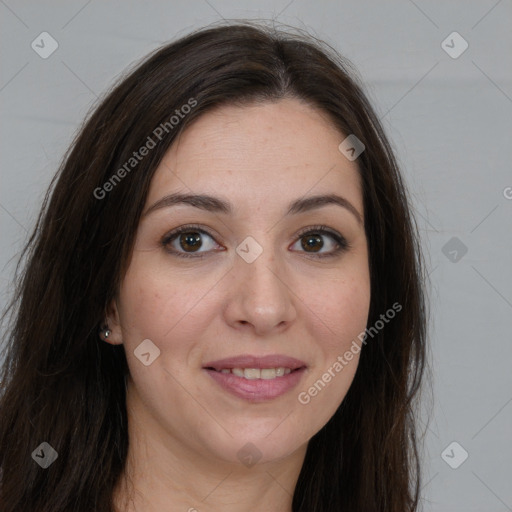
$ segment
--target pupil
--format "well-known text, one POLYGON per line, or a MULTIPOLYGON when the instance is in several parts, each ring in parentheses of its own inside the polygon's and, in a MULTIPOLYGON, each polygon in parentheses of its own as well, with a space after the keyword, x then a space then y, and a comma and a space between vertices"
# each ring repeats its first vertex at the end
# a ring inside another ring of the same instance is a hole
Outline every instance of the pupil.
POLYGON ((302 239, 307 241, 302 243, 303 248, 309 252, 310 248, 314 248, 315 243, 321 244, 319 246, 320 250, 323 246, 323 243, 322 238, 318 235, 310 235, 302 239))
POLYGON ((185 233, 187 234, 182 234, 180 237, 180 243, 182 247, 182 248, 186 249, 186 245, 193 249, 195 248, 196 249, 201 247, 201 242, 199 233, 185 233))

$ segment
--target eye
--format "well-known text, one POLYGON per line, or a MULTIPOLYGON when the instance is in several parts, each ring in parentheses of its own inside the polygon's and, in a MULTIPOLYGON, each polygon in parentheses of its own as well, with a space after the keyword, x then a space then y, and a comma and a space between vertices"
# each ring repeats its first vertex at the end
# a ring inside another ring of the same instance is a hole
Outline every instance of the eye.
POLYGON ((192 258, 199 258, 203 257, 205 252, 212 248, 214 244, 206 244, 206 251, 199 251, 199 249, 204 248, 205 245, 202 239, 205 235, 213 241, 213 236, 203 229, 194 225, 185 225, 187 226, 182 226, 165 235, 161 242, 161 243, 167 251, 179 257, 192 258), (181 252, 182 249, 186 252, 181 252))
POLYGON ((344 251, 348 250, 351 246, 348 242, 342 235, 326 226, 320 225, 306 228, 298 235, 299 239, 294 245, 299 243, 306 253, 316 258, 333 257, 344 251), (327 250, 324 252, 318 252, 325 247, 323 239, 326 236, 332 240, 327 243, 327 250))
MULTIPOLYGON (((216 244, 212 235, 197 225, 186 225, 178 228, 165 235, 161 240, 161 244, 167 252, 179 257, 192 258, 203 258, 216 244), (205 245, 203 241, 204 236, 208 237, 211 241, 205 245), (200 249, 206 249, 201 252, 200 249)), ((349 249, 350 245, 342 235, 326 226, 319 225, 306 228, 298 235, 299 239, 294 245, 300 243, 304 252, 316 258, 333 257, 344 251, 349 249), (331 240, 327 244, 327 250, 323 252, 319 252, 326 247, 323 238, 327 236, 331 240)))

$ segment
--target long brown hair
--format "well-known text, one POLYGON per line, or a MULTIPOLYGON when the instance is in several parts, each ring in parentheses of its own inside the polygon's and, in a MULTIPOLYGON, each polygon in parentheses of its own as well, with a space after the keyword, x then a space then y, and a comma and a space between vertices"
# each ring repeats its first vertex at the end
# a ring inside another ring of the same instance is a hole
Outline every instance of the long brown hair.
POLYGON ((327 424, 310 441, 293 498, 293 512, 331 512, 345 510, 356 512, 413 512, 418 508, 421 477, 415 404, 426 366, 426 302, 424 261, 407 191, 387 137, 351 63, 326 44, 300 31, 294 33, 247 22, 203 28, 156 50, 118 81, 93 110, 76 136, 46 194, 38 221, 21 255, 15 277, 15 293, 7 311, 11 322, 5 338, 5 358, 1 372, 0 423, 1 512, 113 512, 113 491, 123 471, 128 449, 125 379, 128 371, 123 345, 114 346, 99 340, 98 330, 128 266, 138 223, 154 171, 178 134, 202 114, 219 105, 274 101, 287 97, 298 98, 325 113, 342 133, 355 135, 366 147, 357 160, 362 183, 371 283, 369 325, 373 326, 394 302, 403 309, 363 347, 354 380, 342 404, 327 424), (44 470, 33 459, 32 452, 44 441, 58 452, 58 460, 44 470), (165 126, 153 149, 128 171, 126 164, 157 128, 165 126), (174 125, 169 119, 192 100, 196 102, 174 125))

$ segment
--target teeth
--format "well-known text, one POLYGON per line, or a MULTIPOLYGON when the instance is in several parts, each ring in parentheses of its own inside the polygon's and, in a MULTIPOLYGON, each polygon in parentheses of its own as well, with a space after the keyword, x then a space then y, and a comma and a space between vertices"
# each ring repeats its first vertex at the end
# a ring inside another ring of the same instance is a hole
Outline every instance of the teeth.
POLYGON ((290 368, 279 367, 277 368, 269 368, 265 369, 251 368, 245 368, 221 369, 220 372, 223 373, 232 373, 238 377, 242 377, 249 380, 260 379, 269 380, 286 375, 292 372, 290 368))
POLYGON ((239 368, 234 368, 230 371, 232 371, 232 373, 239 377, 244 377, 244 370, 239 368))
POLYGON ((248 368, 247 368, 243 370, 244 376, 247 379, 251 379, 249 380, 255 379, 259 379, 261 375, 261 373, 260 369, 248 368))
POLYGON ((277 375, 277 369, 275 369, 271 368, 273 369, 262 369, 260 373, 261 373, 261 378, 264 379, 272 379, 276 377, 277 375))

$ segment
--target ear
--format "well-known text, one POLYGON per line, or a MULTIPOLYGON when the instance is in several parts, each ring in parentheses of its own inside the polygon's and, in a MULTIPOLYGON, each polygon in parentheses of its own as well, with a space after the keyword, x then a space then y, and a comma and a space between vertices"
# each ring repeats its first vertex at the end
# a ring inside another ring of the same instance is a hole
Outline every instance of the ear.
POLYGON ((105 311, 105 322, 104 320, 105 327, 111 332, 107 338, 104 335, 102 329, 100 336, 104 341, 113 345, 118 345, 123 343, 122 337, 122 333, 119 318, 119 314, 117 304, 114 298, 105 311))

